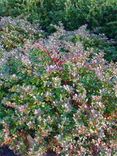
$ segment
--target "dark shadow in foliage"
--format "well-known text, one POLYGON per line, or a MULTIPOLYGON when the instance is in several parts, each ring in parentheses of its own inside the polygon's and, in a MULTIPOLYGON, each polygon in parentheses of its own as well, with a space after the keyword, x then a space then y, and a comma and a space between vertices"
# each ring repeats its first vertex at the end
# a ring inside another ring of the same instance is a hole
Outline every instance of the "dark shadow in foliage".
POLYGON ((46 154, 43 155, 46 156, 60 156, 56 154, 57 153, 51 150, 48 150, 46 154))
POLYGON ((7 145, 0 147, 0 156, 18 156, 20 155, 16 155, 7 145))

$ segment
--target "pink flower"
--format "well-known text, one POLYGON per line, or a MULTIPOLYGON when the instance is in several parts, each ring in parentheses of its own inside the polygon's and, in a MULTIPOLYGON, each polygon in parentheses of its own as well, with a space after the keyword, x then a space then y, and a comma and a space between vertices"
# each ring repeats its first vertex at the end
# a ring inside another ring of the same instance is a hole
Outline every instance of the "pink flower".
POLYGON ((50 65, 49 67, 48 65, 46 71, 49 72, 50 72, 58 70, 62 70, 62 67, 60 67, 56 65, 50 65))
POLYGON ((25 112, 27 107, 23 105, 19 107, 18 110, 23 113, 24 112, 25 112))

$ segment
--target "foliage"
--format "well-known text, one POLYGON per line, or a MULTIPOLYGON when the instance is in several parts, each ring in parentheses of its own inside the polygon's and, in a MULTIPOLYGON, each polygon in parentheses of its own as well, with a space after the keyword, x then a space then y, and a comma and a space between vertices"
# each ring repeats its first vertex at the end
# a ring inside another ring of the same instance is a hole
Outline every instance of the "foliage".
MULTIPOLYGON (((0 73, 0 127, 0 145, 7 144, 16 151, 24 155, 36 155, 38 154, 43 155, 46 151, 50 150, 54 151, 58 154, 65 155, 106 155, 109 153, 112 155, 116 155, 116 117, 117 95, 117 63, 108 63, 103 57, 103 53, 98 54, 86 49, 80 42, 73 43, 71 40, 74 34, 87 37, 90 36, 88 32, 84 31, 85 25, 76 31, 70 32, 65 30, 61 27, 56 27, 57 31, 46 38, 41 38, 35 41, 35 34, 34 38, 30 38, 30 35, 25 38, 31 42, 24 42, 20 44, 14 40, 15 48, 14 46, 7 48, 3 41, 3 37, 0 41, 1 46, 0 73)), ((23 28, 26 30, 27 23, 23 28)), ((23 31, 24 39, 26 34, 23 31)), ((3 32, 3 36, 7 34, 3 32)), ((39 30, 39 35, 42 30, 39 30)))
POLYGON ((32 41, 41 37, 42 37, 43 33, 41 30, 39 33, 38 28, 38 26, 32 25, 28 22, 22 19, 20 19, 18 18, 14 20, 10 17, 5 17, 1 19, 0 24, 0 37, 1 35, 0 41, 1 45, 8 51, 21 46, 28 41, 29 41, 33 40, 32 41))
POLYGON ((89 33, 91 34, 88 36, 74 35, 73 38, 71 38, 72 41, 76 43, 77 42, 81 42, 83 45, 85 50, 93 49, 96 53, 100 53, 100 51, 103 51, 105 54, 104 58, 108 61, 110 61, 108 62, 112 61, 116 62, 117 60, 117 46, 115 44, 117 43, 111 40, 107 40, 109 39, 104 35, 100 35, 102 34, 98 35, 89 33))
POLYGON ((96 32, 98 32, 105 33, 108 37, 112 38, 117 39, 117 33, 116 29, 117 23, 117 1, 115 0, 3 0, 1 3, 1 9, 2 7, 0 14, 6 16, 15 16, 21 15, 22 17, 27 15, 29 20, 33 22, 38 22, 41 24, 42 28, 50 32, 53 31, 53 26, 52 28, 51 24, 56 24, 60 21, 64 24, 65 28, 71 30, 77 29, 78 27, 82 25, 87 24, 90 29, 94 29, 95 28, 96 32))

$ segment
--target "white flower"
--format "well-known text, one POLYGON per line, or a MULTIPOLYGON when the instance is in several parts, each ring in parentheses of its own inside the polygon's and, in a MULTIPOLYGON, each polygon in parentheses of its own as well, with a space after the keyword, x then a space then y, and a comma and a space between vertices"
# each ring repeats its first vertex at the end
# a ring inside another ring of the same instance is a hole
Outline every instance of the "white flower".
POLYGON ((35 115, 40 115, 41 114, 41 110, 40 109, 36 109, 34 112, 35 115))
POLYGON ((69 85, 63 85, 64 89, 68 91, 69 92, 71 92, 71 89, 69 85))

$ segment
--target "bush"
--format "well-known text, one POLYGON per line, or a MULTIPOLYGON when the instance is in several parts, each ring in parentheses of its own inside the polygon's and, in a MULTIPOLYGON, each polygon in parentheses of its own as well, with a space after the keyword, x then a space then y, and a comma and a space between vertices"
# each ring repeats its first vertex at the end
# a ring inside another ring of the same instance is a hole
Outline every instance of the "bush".
POLYGON ((25 16, 27 15, 29 20, 33 22, 39 22, 44 30, 50 32, 54 31, 52 26, 51 28, 51 24, 57 24, 60 20, 64 25, 67 30, 72 30, 76 29, 82 25, 87 24, 88 24, 89 28, 93 30, 94 29, 98 27, 99 27, 98 31, 104 33, 109 37, 112 38, 117 39, 117 33, 116 29, 117 21, 117 1, 115 0, 97 0, 99 1, 93 0, 86 0, 88 1, 82 0, 44 0, 42 1, 38 0, 34 1, 20 0, 13 0, 7 1, 8 0, 1 2, 1 8, 2 8, 0 13, 3 17, 3 15, 9 16, 8 15, 12 16, 16 16, 20 15, 25 16))
POLYGON ((31 24, 27 21, 22 19, 16 18, 15 20, 10 17, 3 17, 5 18, 1 18, 0 25, 0 36, 1 36, 0 40, 0 44, 1 48, 0 50, 1 52, 3 47, 6 51, 10 51, 16 48, 20 48, 21 47, 25 44, 27 43, 25 42, 33 42, 33 41, 38 39, 43 36, 44 36, 44 35, 43 31, 40 31, 38 25, 34 26, 36 25, 31 24))
POLYGON ((71 41, 75 43, 78 42, 82 43, 84 47, 85 50, 93 49, 95 53, 99 53, 103 51, 104 53, 104 57, 107 61, 111 62, 112 61, 116 62, 117 60, 117 46, 115 46, 115 43, 107 38, 107 36, 106 38, 104 34, 103 36, 101 35, 92 34, 90 33, 91 34, 87 37, 88 36, 83 36, 78 34, 74 35, 72 39, 71 37, 71 41))
MULTIPOLYGON (((84 49, 81 43, 74 43, 70 41, 70 34, 75 32, 68 32, 59 27, 58 31, 47 38, 42 38, 35 42, 24 43, 22 47, 18 52, 16 51, 17 47, 14 48, 14 54, 11 49, 9 52, 4 49, 2 52, 0 72, 0 103, 1 107, 0 112, 0 145, 7 144, 13 149, 25 155, 33 155, 44 154, 45 152, 50 150, 62 155, 107 155, 107 153, 116 154, 116 125, 115 127, 116 119, 117 94, 116 89, 117 84, 116 75, 116 64, 113 63, 109 64, 104 60, 102 53, 98 54, 93 53, 84 49), (9 55, 5 54, 9 53, 9 55)), ((85 30, 81 28, 76 32, 86 36, 90 35, 82 30, 85 30)))

